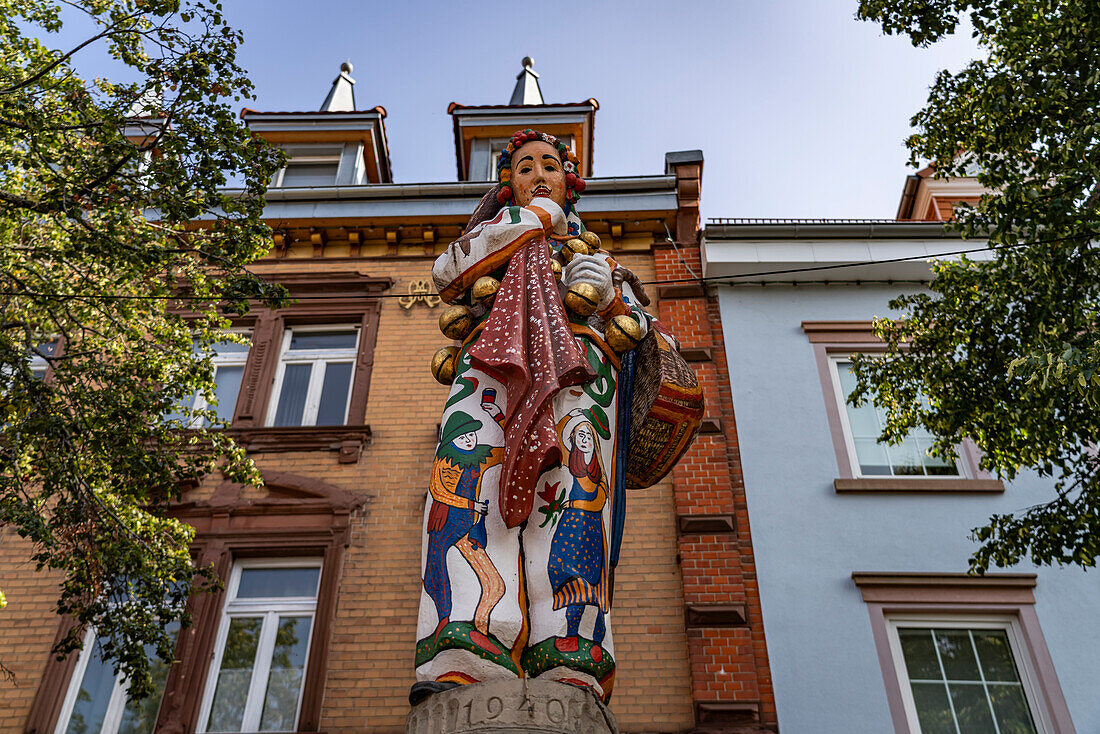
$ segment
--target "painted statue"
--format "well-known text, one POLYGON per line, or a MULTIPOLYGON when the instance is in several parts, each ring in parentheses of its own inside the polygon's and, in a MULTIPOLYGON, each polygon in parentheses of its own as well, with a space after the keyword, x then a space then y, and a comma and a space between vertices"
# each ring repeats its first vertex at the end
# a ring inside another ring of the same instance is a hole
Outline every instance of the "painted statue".
POLYGON ((498 161, 499 184, 483 199, 464 234, 437 259, 432 272, 441 298, 452 306, 441 316, 441 329, 461 344, 441 350, 432 364, 438 380, 452 384, 442 418, 425 514, 421 603, 412 701, 451 686, 501 678, 540 677, 590 687, 606 700, 612 692, 615 666, 611 628, 612 574, 621 541, 624 512, 625 423, 629 423, 628 383, 619 372, 631 365, 629 352, 653 325, 639 281, 598 247, 599 239, 586 230, 574 207, 585 183, 577 176, 575 156, 552 136, 527 129, 514 134, 498 161))

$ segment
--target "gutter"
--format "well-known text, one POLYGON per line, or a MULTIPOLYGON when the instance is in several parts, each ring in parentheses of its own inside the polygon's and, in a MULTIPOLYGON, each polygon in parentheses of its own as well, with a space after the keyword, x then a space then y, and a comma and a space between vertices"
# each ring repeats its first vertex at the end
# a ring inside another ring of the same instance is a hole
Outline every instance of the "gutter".
MULTIPOLYGON (((269 188, 265 195, 266 201, 378 200, 416 198, 481 198, 496 182, 474 182, 421 183, 411 184, 369 184, 365 185, 276 188, 269 188)), ((586 179, 586 195, 596 193, 619 194, 637 192, 657 191, 676 192, 676 177, 661 175, 586 179)), ((231 197, 243 193, 243 189, 224 189, 223 193, 231 197)))
POLYGON ((901 239, 962 239, 959 232, 950 230, 941 222, 884 221, 880 222, 807 222, 724 224, 708 224, 704 230, 707 240, 740 240, 843 239, 847 240, 858 239, 878 240, 901 239))

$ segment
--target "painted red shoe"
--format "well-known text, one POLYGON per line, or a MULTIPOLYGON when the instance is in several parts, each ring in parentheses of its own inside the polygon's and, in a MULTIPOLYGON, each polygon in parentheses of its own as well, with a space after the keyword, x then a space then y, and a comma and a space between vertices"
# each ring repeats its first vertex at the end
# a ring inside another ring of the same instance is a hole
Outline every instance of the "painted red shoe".
POLYGON ((495 655, 500 655, 501 651, 488 637, 479 631, 475 630, 470 632, 470 640, 479 647, 495 655))
POLYGON ((590 650, 590 656, 594 662, 599 663, 602 659, 603 655, 602 650, 599 645, 593 644, 590 650))
POLYGON ((579 648, 579 642, 576 636, 555 639, 554 647, 560 652, 567 653, 576 652, 579 648))

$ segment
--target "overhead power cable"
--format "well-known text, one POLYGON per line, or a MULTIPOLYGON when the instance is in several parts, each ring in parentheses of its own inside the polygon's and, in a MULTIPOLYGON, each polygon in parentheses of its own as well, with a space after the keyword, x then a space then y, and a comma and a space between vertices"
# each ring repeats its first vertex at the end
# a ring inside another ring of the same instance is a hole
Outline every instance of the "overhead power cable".
MULTIPOLYGON (((1019 242, 1012 244, 988 245, 945 252, 932 255, 925 254, 883 259, 859 261, 763 271, 756 271, 729 275, 676 279, 641 281, 644 285, 663 285, 705 282, 738 281, 762 277, 861 267, 920 260, 933 260, 945 257, 988 251, 1007 250, 1030 245, 1051 244, 1071 240, 1090 239, 1096 236, 1088 234, 1019 242)), ((83 294, 51 294, 11 291, 0 291, 0 296, 50 298, 62 300, 87 300, 91 299, 124 301, 137 300, 208 301, 212 299, 184 295, 162 296, 106 294, 93 295, 83 294)), ((345 300, 349 297, 345 294, 319 294, 293 297, 294 301, 345 300)), ((376 294, 365 297, 374 299, 397 298, 410 298, 416 294, 376 294)), ((871 282, 850 280, 846 282, 871 282)), ((830 281, 816 281, 820 283, 827 283, 830 281)), ((899 281, 879 281, 884 282, 903 282, 899 281)))

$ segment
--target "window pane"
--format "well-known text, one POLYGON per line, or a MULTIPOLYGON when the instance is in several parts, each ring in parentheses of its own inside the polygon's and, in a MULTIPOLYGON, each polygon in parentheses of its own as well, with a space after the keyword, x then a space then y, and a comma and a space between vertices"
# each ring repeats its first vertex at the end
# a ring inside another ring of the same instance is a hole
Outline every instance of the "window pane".
MULTIPOLYGON (((141 701, 128 700, 124 712, 117 734, 151 734, 155 726, 163 692, 170 665, 161 660, 156 654, 152 646, 146 646, 145 654, 150 661, 154 687, 154 693, 141 701)), ((174 644, 178 634, 179 626, 178 622, 172 622, 168 627, 168 632, 174 644)))
POLYGON ((1036 731, 1021 685, 1017 684, 1009 685, 990 685, 989 690, 997 721, 1001 734, 1034 734, 1036 731))
POLYGON ((317 592, 320 567, 304 567, 302 568, 247 568, 242 570, 237 592, 236 598, 305 597, 314 597, 317 592))
POLYGON ((338 162, 325 163, 295 164, 291 160, 285 171, 282 185, 286 187, 311 186, 331 186, 335 184, 338 167, 338 162))
POLYGON ((306 653, 310 634, 312 618, 306 617, 282 617, 279 622, 260 724, 260 731, 290 731, 295 729, 298 703, 306 661, 306 653))
POLYGON ((987 682, 1017 682, 1019 679, 1007 635, 1003 630, 976 630, 972 632, 983 672, 987 682))
POLYGON ((898 631, 908 675, 911 680, 942 680, 941 672, 937 658, 931 630, 927 629, 905 629, 898 629, 898 631))
POLYGON ((957 734, 945 687, 942 683, 912 683, 912 688, 921 734, 957 734))
POLYGON ((949 684, 954 710, 958 721, 959 731, 968 734, 997 734, 984 687, 981 683, 949 684))
POLYGON ((928 475, 958 475, 957 464, 954 459, 946 460, 932 456, 928 453, 933 441, 929 438, 916 439, 917 448, 921 453, 925 471, 928 475))
POLYGON ((935 631, 937 645, 945 674, 948 680, 963 681, 981 681, 968 630, 940 630, 935 631))
POLYGON ((225 732, 240 731, 242 719, 251 680, 262 623, 262 617, 236 618, 231 620, 219 670, 212 706, 206 729, 212 732, 225 732))
POLYGON ((230 423, 232 419, 244 371, 244 366, 219 366, 216 371, 215 378, 216 383, 215 396, 217 400, 216 412, 218 419, 230 423))
POLYGON ((881 432, 881 424, 875 408, 868 402, 857 409, 846 402, 848 396, 855 390, 856 382, 851 362, 838 362, 837 366, 839 379, 851 430, 854 438, 872 438, 877 439, 881 432))
POLYGON ((314 332, 293 332, 289 347, 290 351, 305 350, 319 350, 352 349, 356 347, 357 335, 357 330, 344 330, 342 331, 314 332))
POLYGON ((294 364, 285 366, 282 386, 274 424, 276 426, 298 426, 302 424, 302 419, 312 368, 312 364, 294 364))
POLYGON ((881 432, 881 427, 878 415, 873 406, 866 404, 858 408, 848 405, 846 407, 850 427, 854 438, 868 438, 877 439, 881 432))
POLYGON ((890 460, 892 470, 895 475, 903 476, 916 475, 923 475, 923 465, 920 451, 912 439, 906 439, 899 445, 893 445, 886 447, 890 460))
POLYGON ((866 475, 890 475, 891 471, 884 444, 880 444, 874 439, 855 439, 854 443, 861 474, 866 475))
POLYGON ((327 363, 325 369, 322 391, 316 423, 319 426, 342 425, 346 422, 347 400, 354 365, 350 363, 327 363))
POLYGON ((91 653, 66 730, 66 734, 98 734, 102 726, 116 678, 111 666, 104 662, 102 649, 97 638, 91 653))
POLYGON ((218 355, 247 354, 249 350, 249 344, 241 344, 234 342, 225 341, 219 342, 213 345, 214 352, 218 355))

